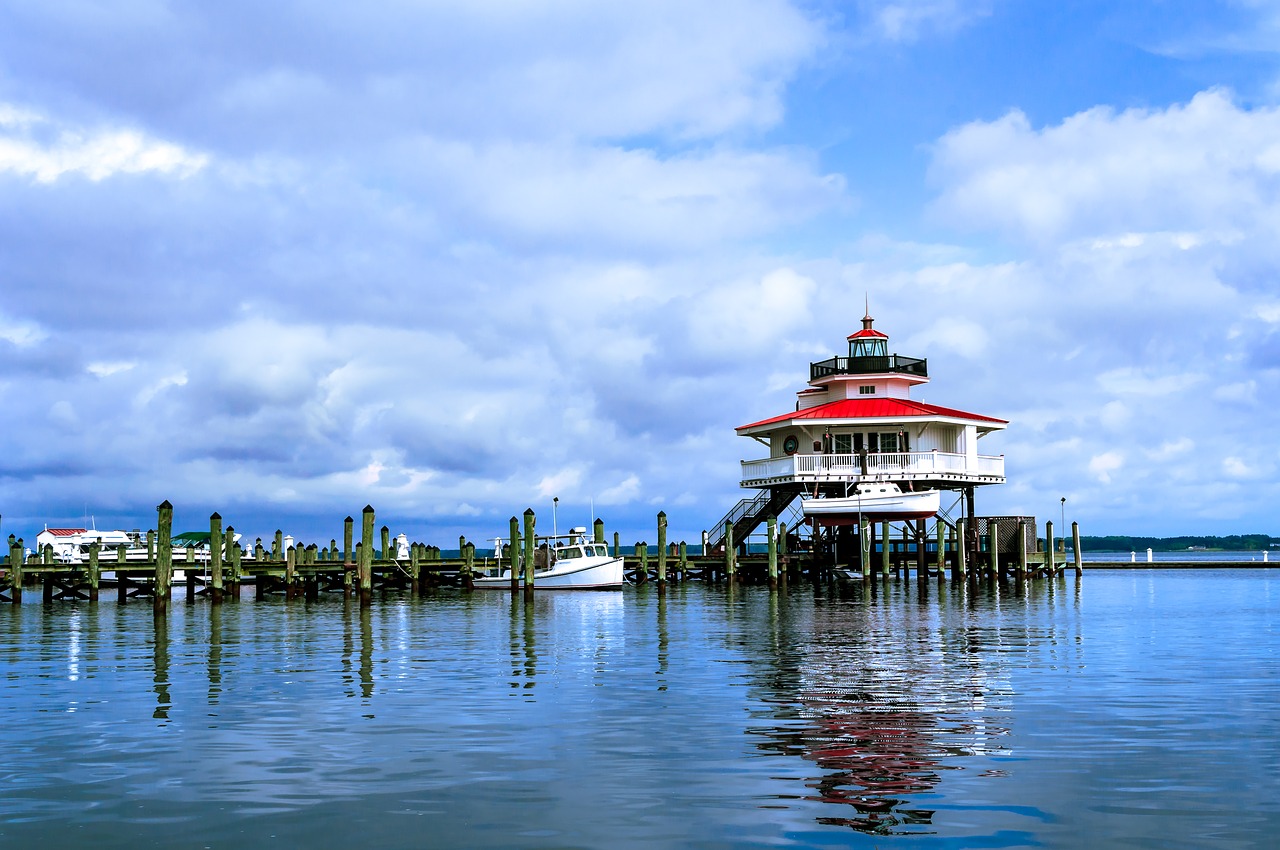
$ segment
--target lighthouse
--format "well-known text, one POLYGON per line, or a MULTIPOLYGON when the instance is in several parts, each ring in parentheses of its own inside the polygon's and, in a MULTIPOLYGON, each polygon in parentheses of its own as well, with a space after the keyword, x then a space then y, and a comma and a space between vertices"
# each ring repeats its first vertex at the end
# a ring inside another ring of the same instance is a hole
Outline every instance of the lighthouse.
MULTIPOLYGON (((861 328, 847 337, 847 353, 810 364, 808 385, 798 391, 794 410, 735 428, 739 435, 753 439, 768 449, 767 457, 741 461, 741 486, 759 493, 740 501, 726 518, 735 521, 735 539, 741 540, 769 516, 780 516, 799 499, 806 522, 817 535, 823 528, 860 523, 862 519, 914 521, 933 517, 952 526, 960 515, 973 516, 975 488, 1005 482, 1004 457, 980 453, 979 440, 1008 426, 1007 420, 913 400, 911 391, 929 382, 927 360, 890 353, 889 336, 876 328, 868 309, 861 328)), ((722 530, 708 541, 714 546, 723 542, 722 530)))

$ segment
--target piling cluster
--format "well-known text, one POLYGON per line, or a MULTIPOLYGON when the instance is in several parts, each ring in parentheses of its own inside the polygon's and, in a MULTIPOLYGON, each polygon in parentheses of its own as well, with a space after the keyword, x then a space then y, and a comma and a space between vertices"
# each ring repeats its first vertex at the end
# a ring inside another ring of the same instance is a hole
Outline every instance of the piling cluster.
MULTIPOLYGON (((145 551, 105 550, 91 542, 84 562, 58 563, 51 545, 24 558, 24 542, 10 534, 8 563, 0 580, 0 600, 21 603, 24 586, 42 586, 44 601, 98 600, 104 572, 111 573, 119 602, 148 597, 159 615, 170 606, 176 569, 182 569, 188 603, 206 596, 214 604, 241 599, 243 585, 252 580, 258 599, 274 595, 315 600, 325 593, 340 593, 369 605, 375 591, 404 591, 415 595, 442 584, 470 588, 476 569, 476 546, 460 536, 458 558, 442 558, 440 547, 393 537, 385 524, 375 541, 375 511, 371 505, 362 510, 359 542, 354 540, 354 518, 345 517, 341 547, 335 537, 325 546, 296 542, 289 546, 279 529, 267 548, 259 537, 250 550, 239 546, 233 526, 224 528, 219 513, 210 515, 208 551, 187 546, 176 552, 173 543, 173 507, 167 500, 157 507, 157 528, 146 533, 145 551)), ((990 518, 982 535, 961 518, 953 528, 938 522, 932 553, 926 543, 924 522, 901 523, 901 538, 894 537, 890 522, 881 522, 878 539, 872 523, 864 518, 858 529, 804 541, 775 516, 767 519, 764 552, 735 539, 732 519, 726 521, 720 549, 691 554, 685 541, 669 542, 667 513, 658 512, 654 552, 645 541, 637 541, 625 563, 626 578, 634 583, 719 580, 778 583, 790 578, 881 577, 916 574, 960 581, 981 576, 1026 578, 1055 575, 1067 566, 1054 550, 1053 522, 1046 523, 1043 546, 1025 520, 1008 523, 1009 529, 990 518)), ((538 550, 534 510, 510 518, 507 554, 518 566, 511 570, 511 590, 534 591, 538 550)), ((1079 526, 1073 522, 1074 568, 1081 572, 1079 526)), ((594 520, 593 542, 606 544, 603 519, 594 520)), ((614 557, 623 557, 617 531, 611 540, 614 557)))

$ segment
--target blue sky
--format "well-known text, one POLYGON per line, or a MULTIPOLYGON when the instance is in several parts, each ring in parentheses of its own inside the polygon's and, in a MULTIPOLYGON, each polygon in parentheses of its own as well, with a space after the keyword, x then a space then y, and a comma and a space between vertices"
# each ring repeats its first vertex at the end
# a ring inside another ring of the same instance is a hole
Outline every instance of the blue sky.
POLYGON ((439 545, 501 533, 508 517, 558 497, 565 520, 586 520, 591 506, 628 541, 653 538, 653 514, 665 508, 674 535, 693 540, 740 496, 737 462, 762 452, 732 428, 789 409, 812 361, 831 355, 858 324, 865 295, 896 352, 929 358, 933 382, 915 396, 1011 421, 982 451, 1007 456, 1008 485, 980 490, 979 513, 1056 516, 1061 496, 1087 533, 1274 533, 1280 459, 1273 413, 1280 378, 1280 3, 1259 1, 1131 4, 920 0, 790 3, 781 0, 623 5, 581 2, 187 4, 125 0, 93 4, 0 2, 0 381, 7 415, 0 436, 0 510, 6 535, 95 516, 99 527, 148 525, 163 498, 175 503, 179 526, 202 527, 213 509, 250 536, 282 529, 324 542, 368 502, 393 529, 439 545))

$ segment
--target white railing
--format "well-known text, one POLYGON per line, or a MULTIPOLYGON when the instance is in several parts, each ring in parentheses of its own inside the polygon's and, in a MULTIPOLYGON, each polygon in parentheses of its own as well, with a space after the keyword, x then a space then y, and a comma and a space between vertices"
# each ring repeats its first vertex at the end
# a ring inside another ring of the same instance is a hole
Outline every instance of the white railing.
MULTIPOLYGON (((939 475, 950 477, 1004 477, 1004 456, 977 456, 977 467, 971 467, 965 454, 929 451, 898 453, 870 453, 866 455, 868 476, 917 478, 939 475)), ((743 481, 789 480, 808 481, 859 478, 862 471, 860 456, 856 454, 797 454, 791 456, 741 462, 743 481)))

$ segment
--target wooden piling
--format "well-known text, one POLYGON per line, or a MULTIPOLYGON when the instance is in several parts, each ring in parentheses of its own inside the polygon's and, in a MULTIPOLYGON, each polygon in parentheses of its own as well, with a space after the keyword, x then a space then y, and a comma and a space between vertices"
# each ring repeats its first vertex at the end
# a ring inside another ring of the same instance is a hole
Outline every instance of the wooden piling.
POLYGON ((155 563, 153 609, 156 615, 164 616, 167 612, 171 592, 172 570, 172 526, 173 506, 167 499, 157 506, 158 522, 157 557, 155 563))
POLYGON ((473 588, 473 581, 475 550, 475 544, 468 542, 463 545, 462 557, 463 555, 462 578, 464 588, 469 589, 473 588))
POLYGON ((1004 571, 1000 562, 999 553, 998 521, 992 520, 988 522, 988 543, 990 551, 990 568, 991 576, 997 580, 1005 578, 1004 571))
POLYGON ((126 550, 125 545, 121 544, 116 547, 117 604, 126 604, 128 597, 128 578, 127 573, 123 572, 126 562, 126 550))
POLYGON ((967 537, 968 531, 967 520, 962 517, 957 522, 957 535, 959 544, 957 550, 957 567, 958 579, 962 582, 966 580, 967 574, 967 537))
POLYGON ((421 565, 419 545, 411 542, 409 550, 410 557, 409 562, 409 567, 410 589, 411 596, 418 596, 420 593, 420 573, 421 565))
POLYGON ((242 557, 243 553, 236 541, 234 527, 228 526, 224 535, 224 551, 230 555, 227 559, 231 579, 226 589, 228 598, 232 601, 239 601, 243 577, 242 557))
POLYGON ((509 539, 508 555, 510 563, 510 589, 513 594, 519 590, 520 567, 520 531, 519 520, 516 516, 512 516, 509 521, 509 539))
POLYGON ((657 564, 657 579, 660 585, 665 585, 667 578, 667 529, 668 521, 665 511, 660 511, 657 516, 657 539, 658 543, 657 564))
POLYGON ((9 557, 10 597, 13 604, 21 604, 22 598, 22 589, 24 577, 23 552, 23 543, 21 539, 14 541, 11 536, 10 541, 9 557))
POLYGON ((887 521, 881 523, 881 572, 882 578, 888 578, 891 568, 891 553, 890 525, 887 521))
POLYGON ((215 511, 210 517, 210 534, 209 538, 210 554, 211 597, 212 603, 221 603, 223 599, 224 588, 223 575, 223 555, 221 543, 223 539, 222 528, 222 517, 215 511))
POLYGON ((678 569, 681 581, 687 580, 688 576, 688 565, 687 546, 685 541, 681 541, 679 545, 679 558, 678 569))
POLYGON ((100 581, 100 568, 99 564, 100 542, 95 539, 89 544, 89 561, 88 568, 89 600, 96 603, 99 599, 100 581))
POLYGON ((736 576, 736 546, 733 533, 735 528, 732 520, 726 520, 725 525, 724 544, 725 548, 724 559, 725 572, 728 579, 733 580, 736 576))
POLYGON ((595 518, 593 525, 593 539, 596 544, 606 544, 604 521, 600 518, 595 518))
POLYGON ((946 572, 946 528, 944 523, 939 519, 935 518, 936 558, 936 569, 939 582, 944 581, 946 572))
POLYGON ((766 525, 768 540, 768 578, 771 588, 776 588, 778 577, 778 555, 777 532, 777 516, 770 515, 766 521, 766 525))
POLYGON ((371 604, 375 513, 371 505, 366 505, 362 513, 361 555, 359 566, 359 590, 361 607, 365 607, 371 604))
POLYGON ((344 521, 344 536, 343 563, 349 566, 353 565, 353 525, 354 521, 352 517, 348 515, 344 521))
POLYGON ((1051 519, 1046 522, 1046 545, 1045 560, 1046 572, 1049 577, 1054 577, 1056 572, 1055 563, 1055 557, 1053 538, 1053 525, 1051 519))
POLYGON ((951 577, 953 581, 959 581, 961 577, 959 566, 960 541, 961 537, 958 525, 954 525, 949 528, 947 536, 950 543, 950 563, 951 577))
POLYGON ((872 548, 871 537, 873 533, 871 520, 861 516, 859 524, 860 568, 862 580, 866 583, 870 581, 872 573, 872 548))
POLYGON ((534 588, 534 565, 535 543, 536 517, 532 508, 527 508, 523 515, 523 525, 524 585, 526 593, 531 593, 534 588))
POLYGON ((1082 573, 1082 558, 1079 527, 1077 520, 1071 523, 1072 530, 1074 565, 1075 574, 1079 577, 1082 573))
POLYGON ((293 546, 289 546, 285 553, 285 575, 284 579, 285 587, 285 597, 287 601, 294 597, 294 586, 296 578, 297 560, 297 548, 293 546))
POLYGON ((1019 578, 1026 578, 1029 570, 1028 562, 1027 541, 1027 524, 1025 518, 1018 520, 1018 562, 1017 569, 1019 578))
POLYGON ((157 559, 156 554, 156 534, 155 530, 147 530, 146 535, 147 561, 151 563, 155 563, 157 559))

